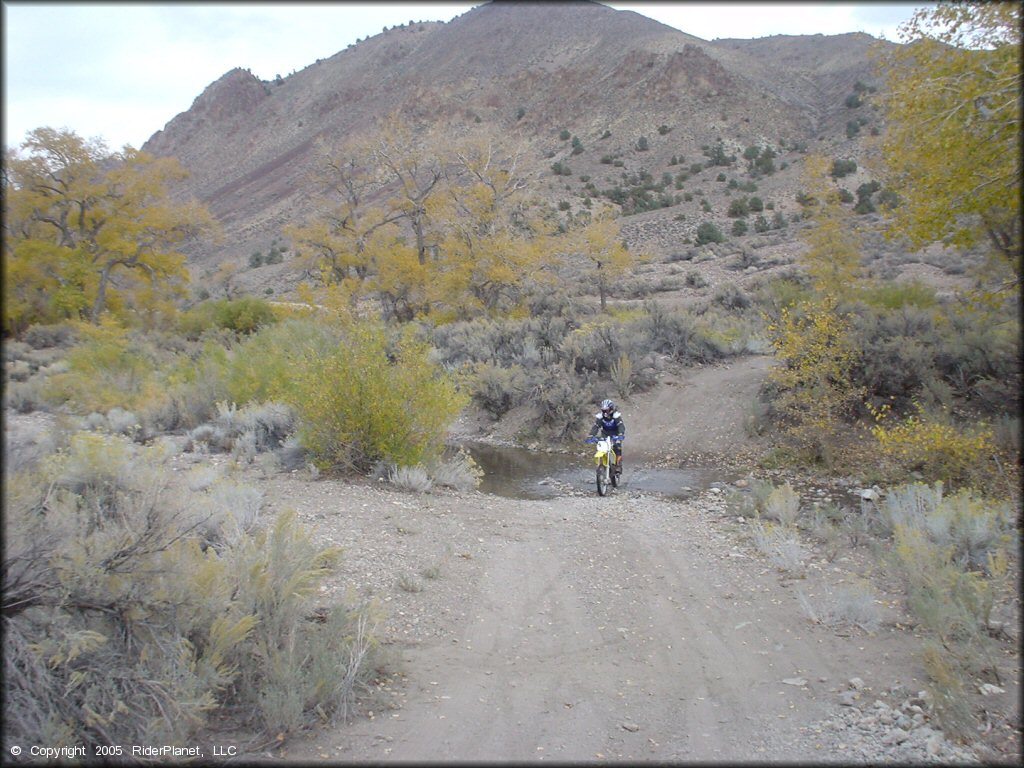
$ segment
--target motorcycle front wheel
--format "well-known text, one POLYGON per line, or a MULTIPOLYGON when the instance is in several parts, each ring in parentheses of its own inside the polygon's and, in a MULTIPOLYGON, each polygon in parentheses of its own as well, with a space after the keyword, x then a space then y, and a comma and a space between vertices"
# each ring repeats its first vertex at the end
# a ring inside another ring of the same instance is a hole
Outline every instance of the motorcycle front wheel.
POLYGON ((609 469, 610 465, 606 463, 601 463, 596 470, 596 479, 598 496, 607 496, 610 479, 610 473, 609 469))

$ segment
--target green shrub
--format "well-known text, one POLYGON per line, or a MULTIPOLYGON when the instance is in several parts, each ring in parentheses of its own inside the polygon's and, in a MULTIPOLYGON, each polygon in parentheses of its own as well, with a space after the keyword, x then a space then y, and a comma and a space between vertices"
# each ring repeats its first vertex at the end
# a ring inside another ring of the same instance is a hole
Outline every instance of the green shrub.
POLYGON ((189 338, 198 339, 204 331, 213 328, 220 328, 243 334, 253 333, 261 327, 275 323, 277 319, 271 306, 265 300, 253 297, 243 297, 235 300, 225 299, 202 302, 189 310, 180 314, 178 320, 178 330, 189 338))
POLYGON ((340 333, 331 326, 305 319, 291 319, 267 327, 247 338, 231 350, 226 365, 227 390, 230 400, 240 405, 248 403, 274 400, 289 387, 294 372, 302 366, 307 357, 327 354, 341 341, 340 333))
POLYGON ((93 412, 105 413, 116 406, 135 411, 167 401, 167 393, 158 374, 160 364, 157 351, 142 339, 111 321, 105 321, 97 326, 81 325, 78 332, 82 341, 68 352, 66 359, 67 370, 52 374, 42 385, 42 396, 49 400, 67 404, 72 410, 84 415, 93 412))
POLYGON ((852 173, 856 172, 858 166, 856 161, 846 159, 834 158, 830 174, 834 178, 841 178, 852 173))
POLYGON ((709 243, 719 243, 723 242, 725 238, 720 229, 713 222, 703 222, 698 227, 696 233, 696 244, 701 245, 709 243))
POLYGON ((342 343, 331 349, 305 355, 284 390, 276 392, 276 398, 293 406, 300 418, 299 437, 319 467, 352 467, 365 471, 381 459, 404 467, 419 464, 437 455, 442 448, 447 423, 465 406, 466 397, 456 391, 451 380, 428 357, 429 348, 407 331, 391 350, 383 327, 367 323, 344 328, 342 343))
POLYGON ((702 148, 704 153, 709 159, 707 163, 708 167, 717 166, 728 166, 732 164, 736 161, 736 156, 727 154, 723 143, 720 140, 715 146, 702 148))
POLYGON ((912 307, 927 309, 934 307, 938 302, 934 288, 914 280, 909 282, 888 282, 868 287, 859 293, 860 300, 871 306, 892 310, 901 309, 905 307, 912 307))
POLYGON ((749 200, 745 197, 740 198, 735 198, 730 202, 727 213, 728 216, 734 218, 741 217, 745 217, 750 213, 749 200))
POLYGON ((249 334, 264 326, 271 325, 276 322, 276 318, 270 305, 263 300, 250 296, 246 296, 240 299, 214 301, 213 321, 218 328, 222 328, 242 334, 249 334))

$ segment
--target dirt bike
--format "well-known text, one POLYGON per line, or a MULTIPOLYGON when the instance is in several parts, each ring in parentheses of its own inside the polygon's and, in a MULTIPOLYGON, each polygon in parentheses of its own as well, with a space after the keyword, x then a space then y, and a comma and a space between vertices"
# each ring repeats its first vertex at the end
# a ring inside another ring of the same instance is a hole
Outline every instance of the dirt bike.
POLYGON ((619 472, 615 464, 617 459, 613 447, 613 436, 607 436, 599 439, 594 437, 588 438, 587 442, 597 444, 594 459, 596 467, 596 475, 597 491, 599 496, 607 495, 609 487, 618 487, 619 472))

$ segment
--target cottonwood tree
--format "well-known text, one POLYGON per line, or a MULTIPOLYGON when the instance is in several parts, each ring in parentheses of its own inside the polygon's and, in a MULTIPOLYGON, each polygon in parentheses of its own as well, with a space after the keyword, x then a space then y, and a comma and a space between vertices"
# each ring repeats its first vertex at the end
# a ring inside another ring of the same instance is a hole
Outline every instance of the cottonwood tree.
POLYGON ((838 297, 849 296, 861 274, 862 247, 854 218, 842 204, 840 190, 828 173, 830 161, 822 155, 811 155, 806 158, 804 173, 805 189, 814 202, 804 210, 815 225, 804 236, 808 247, 800 260, 813 280, 816 291, 820 294, 838 297))
POLYGON ((998 258, 1012 267, 1018 284, 1021 276, 1021 222, 1020 199, 1021 161, 1021 4, 1008 2, 945 3, 919 10, 900 30, 904 43, 883 61, 887 88, 881 96, 888 120, 880 154, 887 187, 898 193, 902 203, 893 211, 895 230, 919 247, 936 241, 959 247, 970 247, 987 240, 998 258))
POLYGON ((20 153, 10 150, 5 158, 4 189, 4 279, 5 328, 15 332, 32 323, 80 317, 96 323, 106 310, 121 311, 130 307, 141 308, 180 294, 189 279, 179 247, 190 238, 217 233, 216 224, 206 208, 195 202, 180 204, 170 200, 168 187, 187 173, 174 158, 157 158, 127 146, 121 152, 110 154, 101 140, 85 140, 73 132, 43 127, 29 132, 20 153))
POLYGON ((364 159, 357 157, 343 149, 335 151, 321 139, 317 143, 315 167, 309 180, 316 193, 316 214, 309 222, 286 226, 282 232, 292 240, 302 265, 317 271, 325 284, 353 279, 362 280, 368 276, 370 264, 366 254, 366 239, 383 224, 379 217, 372 215, 366 198, 372 189, 372 181, 364 159))
POLYGON ((284 234, 291 239, 307 269, 317 275, 329 292, 334 289, 346 296, 350 309, 365 295, 377 291, 385 315, 407 315, 423 303, 421 265, 415 255, 411 264, 408 256, 409 248, 404 244, 401 225, 406 213, 392 199, 378 170, 373 153, 357 141, 334 148, 322 141, 318 145, 318 160, 310 180, 316 192, 316 212, 308 221, 284 228, 284 234))
POLYGON ((400 117, 391 114, 371 135, 357 136, 339 146, 319 145, 320 158, 312 180, 318 189, 319 208, 308 222, 284 230, 304 259, 319 272, 322 282, 329 288, 336 286, 354 303, 363 295, 376 294, 384 315, 406 321, 427 311, 428 252, 438 239, 432 226, 434 208, 444 180, 444 165, 431 138, 420 140, 400 117))
POLYGON ((799 260, 813 281, 814 293, 799 305, 781 309, 779 320, 768 325, 769 336, 779 363, 769 374, 769 380, 778 391, 775 401, 787 438, 810 460, 832 465, 837 438, 863 398, 864 388, 854 383, 853 372, 861 354, 852 331, 848 307, 861 277, 862 247, 853 216, 842 204, 840 191, 829 171, 831 160, 821 155, 811 155, 806 158, 804 178, 809 203, 805 210, 814 224, 804 236, 808 247, 799 260))
POLYGON ((444 154, 438 152, 448 139, 436 132, 415 132, 409 122, 396 113, 386 117, 370 139, 366 140, 363 147, 372 159, 380 181, 393 189, 394 193, 388 204, 388 213, 401 215, 413 233, 417 259, 421 265, 426 264, 431 222, 430 208, 441 188, 445 173, 444 154))
POLYGON ((375 294, 385 317, 404 321, 433 312, 440 316, 465 318, 515 308, 527 282, 541 280, 554 254, 544 246, 555 227, 524 194, 526 183, 518 171, 518 153, 501 150, 495 138, 477 134, 455 141, 436 133, 414 137, 407 123, 392 115, 372 136, 357 137, 336 149, 321 145, 322 157, 316 177, 321 203, 318 211, 308 222, 285 230, 297 248, 318 269, 325 285, 337 285, 354 303, 360 295, 375 294))
POLYGON ((455 146, 442 201, 444 206, 438 208, 439 225, 444 233, 438 253, 437 301, 449 307, 452 314, 465 319, 483 311, 491 313, 518 306, 526 284, 553 279, 551 268, 556 257, 549 243, 556 230, 554 222, 541 207, 526 197, 527 179, 519 173, 519 152, 502 152, 493 138, 479 135, 466 139, 455 146))
POLYGON ((583 264, 585 278, 597 285, 602 311, 606 311, 609 286, 624 275, 636 264, 640 257, 632 254, 624 244, 618 220, 611 213, 605 212, 592 218, 588 224, 580 229, 571 231, 565 235, 560 247, 567 257, 583 264))

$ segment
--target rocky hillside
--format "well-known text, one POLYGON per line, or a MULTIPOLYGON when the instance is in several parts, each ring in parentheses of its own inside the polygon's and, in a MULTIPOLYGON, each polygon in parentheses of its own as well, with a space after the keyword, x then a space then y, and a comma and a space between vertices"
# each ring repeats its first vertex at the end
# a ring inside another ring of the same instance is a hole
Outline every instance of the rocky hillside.
MULTIPOLYGON (((498 1, 477 7, 447 23, 411 23, 386 31, 274 82, 261 81, 245 69, 234 69, 206 88, 189 110, 175 117, 142 148, 159 156, 176 156, 192 173, 179 193, 203 200, 223 223, 226 236, 219 245, 197 246, 190 256, 194 273, 206 274, 225 261, 244 267, 253 251, 265 250, 279 236, 282 225, 305 217, 316 140, 339 142, 399 109, 417 123, 453 130, 482 130, 518 141, 539 195, 563 210, 576 210, 586 198, 638 183, 637 179, 675 177, 666 207, 624 219, 624 232, 632 244, 666 255, 691 237, 700 221, 710 219, 726 229, 730 189, 718 176, 719 169, 738 179, 747 167, 741 153, 749 146, 773 146, 779 171, 758 181, 758 194, 781 212, 795 211, 802 156, 808 149, 855 160, 862 156, 863 138, 878 119, 867 105, 852 110, 845 102, 857 84, 874 82, 869 51, 880 42, 865 34, 704 41, 629 11, 617 11, 594 2, 516 3, 498 1), (706 149, 720 143, 740 160, 730 169, 709 168, 681 185, 678 174, 707 159, 706 149), (858 136, 848 139, 845 126, 853 118, 866 127, 858 136), (561 162, 572 172, 558 176, 551 168, 561 162), (580 140, 575 153, 566 133, 580 140)), ((264 268, 252 291, 265 285, 288 288, 289 266, 285 263, 264 268)), ((865 179, 863 169, 846 185, 852 190, 865 179)))

